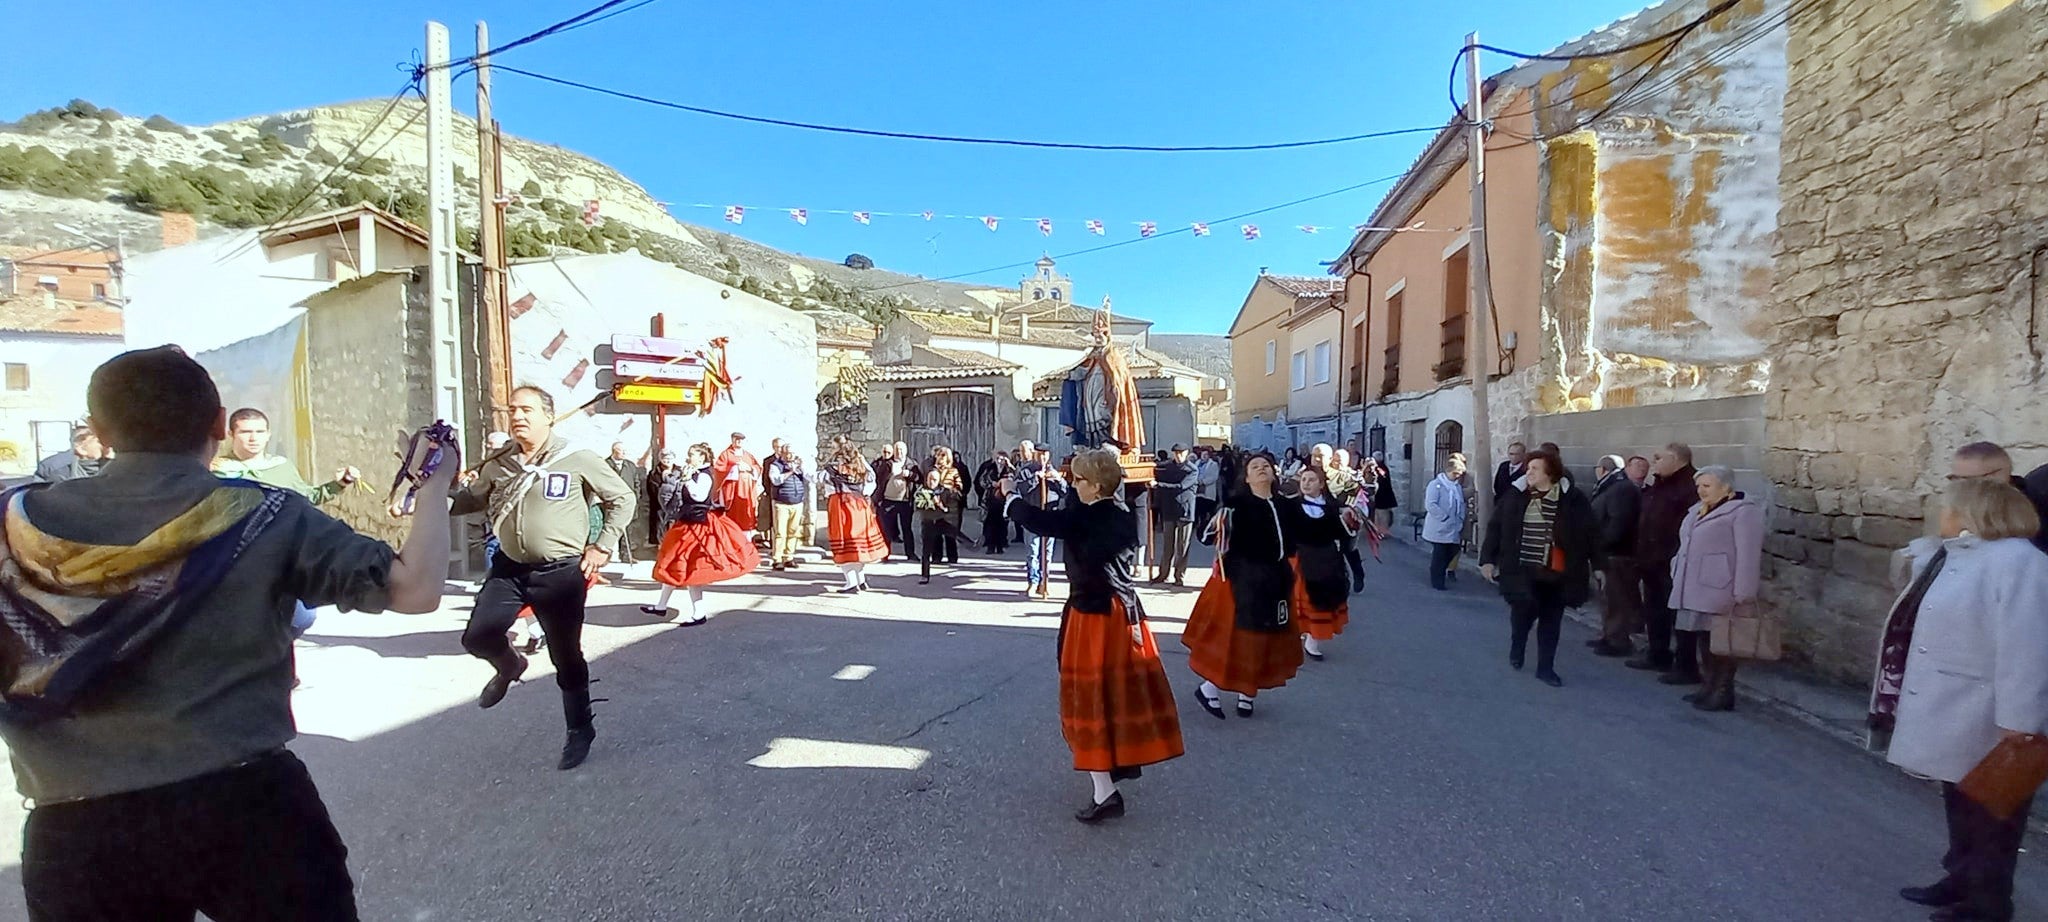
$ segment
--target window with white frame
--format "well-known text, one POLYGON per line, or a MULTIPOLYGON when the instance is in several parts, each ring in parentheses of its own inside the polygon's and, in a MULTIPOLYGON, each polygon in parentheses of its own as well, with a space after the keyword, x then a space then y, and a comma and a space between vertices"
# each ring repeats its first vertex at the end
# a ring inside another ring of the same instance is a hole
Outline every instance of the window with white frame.
POLYGON ((1265 374, 1269 376, 1276 372, 1277 364, 1277 342, 1269 339, 1265 345, 1265 374))
POLYGON ((1290 367, 1291 375, 1291 390, 1297 390, 1305 389, 1307 382, 1307 353, 1303 351, 1297 351, 1292 354, 1290 367))
POLYGON ((1331 343, 1326 340, 1317 343, 1313 348, 1313 361, 1314 383, 1318 385, 1330 383, 1332 373, 1331 362, 1331 343))

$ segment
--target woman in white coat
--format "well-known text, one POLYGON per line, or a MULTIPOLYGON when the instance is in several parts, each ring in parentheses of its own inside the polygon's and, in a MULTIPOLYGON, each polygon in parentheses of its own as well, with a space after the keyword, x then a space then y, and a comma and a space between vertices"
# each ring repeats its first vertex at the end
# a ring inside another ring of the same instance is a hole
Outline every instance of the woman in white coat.
POLYGON ((1441 591, 1447 589, 1447 573, 1462 549, 1466 508, 1462 479, 1466 469, 1466 459, 1462 453, 1452 453, 1447 459, 1445 468, 1428 484, 1425 497, 1425 519, 1421 536, 1432 548, 1429 575, 1431 588, 1441 591))
POLYGON ((2048 733, 2048 557, 2028 541, 2041 527, 2038 515, 2023 493, 2003 482, 1960 479, 1949 484, 1940 521, 1941 545, 1922 556, 1913 581, 1897 600, 1884 630, 1869 720, 1875 739, 1890 733, 1889 760, 1907 771, 1941 782, 1951 845, 1942 863, 1948 874, 1931 886, 1905 888, 1900 896, 1912 902, 1939 907, 1935 920, 2011 920, 2011 889, 2018 852, 2032 803, 2001 820, 1962 793, 1956 785, 2006 737, 2048 733))

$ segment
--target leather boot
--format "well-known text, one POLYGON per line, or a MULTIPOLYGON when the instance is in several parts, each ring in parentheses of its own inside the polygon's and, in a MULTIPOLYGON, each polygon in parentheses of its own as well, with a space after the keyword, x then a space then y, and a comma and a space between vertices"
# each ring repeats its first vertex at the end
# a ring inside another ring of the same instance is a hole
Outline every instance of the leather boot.
POLYGON ((1704 654, 1707 662, 1706 673, 1703 677, 1703 685, 1698 697, 1693 703, 1694 708, 1704 711, 1732 711, 1734 707, 1734 685, 1735 659, 1728 657, 1710 654, 1704 654))
POLYGON ((562 688, 562 694, 567 730, 566 739, 558 765, 559 770, 573 769, 585 761, 595 736, 594 723, 588 686, 576 689, 562 688))
POLYGON ((478 703, 480 708, 488 709, 502 701, 512 685, 520 680, 528 667, 528 660, 508 646, 503 652, 490 661, 496 671, 480 693, 478 703))

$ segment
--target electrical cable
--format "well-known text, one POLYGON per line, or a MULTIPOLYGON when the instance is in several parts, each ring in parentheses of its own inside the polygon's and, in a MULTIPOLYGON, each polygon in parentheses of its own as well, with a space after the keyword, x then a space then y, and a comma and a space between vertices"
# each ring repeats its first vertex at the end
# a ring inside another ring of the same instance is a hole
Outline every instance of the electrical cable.
MULTIPOLYGON (((389 99, 378 113, 350 143, 334 164, 295 201, 264 225, 252 239, 217 258, 216 264, 240 255, 276 227, 291 219, 341 170, 346 167, 362 146, 387 120, 407 95, 420 89, 418 78, 409 76, 405 84, 389 99)), ((387 138, 384 145, 378 147, 379 152, 391 141, 387 138)))
POLYGON ((1139 145, 1044 141, 932 134, 838 126, 759 116, 695 106, 537 73, 493 63, 493 71, 514 74, 537 80, 664 108, 752 123, 859 136, 907 140, 1046 149, 1160 153, 1261 151, 1321 146, 1418 133, 1433 133, 1441 130, 1440 126, 1416 127, 1309 140, 1233 145, 1139 145))
POLYGON ((1743 0, 1722 0, 1698 17, 1667 32, 1609 49, 1565 54, 1553 53, 1531 54, 1485 44, 1468 45, 1460 49, 1459 56, 1474 48, 1524 60, 1567 61, 1591 59, 1614 56, 1680 38, 1739 5, 1743 0))
POLYGON ((428 70, 443 69, 472 64, 484 56, 496 56, 525 45, 647 5, 654 0, 643 0, 624 10, 614 10, 629 0, 609 0, 595 7, 526 35, 472 55, 437 65, 416 67, 415 75, 423 77, 428 70))

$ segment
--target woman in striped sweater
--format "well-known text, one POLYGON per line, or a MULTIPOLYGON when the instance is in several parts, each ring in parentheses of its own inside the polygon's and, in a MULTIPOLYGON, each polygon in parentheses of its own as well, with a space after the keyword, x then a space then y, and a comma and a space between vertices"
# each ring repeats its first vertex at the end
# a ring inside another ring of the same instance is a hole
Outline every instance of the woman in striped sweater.
POLYGON ((1555 455, 1539 451, 1528 457, 1526 474, 1501 499, 1486 530, 1480 558, 1482 577, 1497 583, 1511 610, 1510 666, 1522 670, 1529 628, 1536 627, 1538 645, 1536 678, 1555 688, 1563 684, 1554 667, 1564 610, 1587 603, 1597 530, 1589 497, 1570 482, 1560 459, 1555 455))

